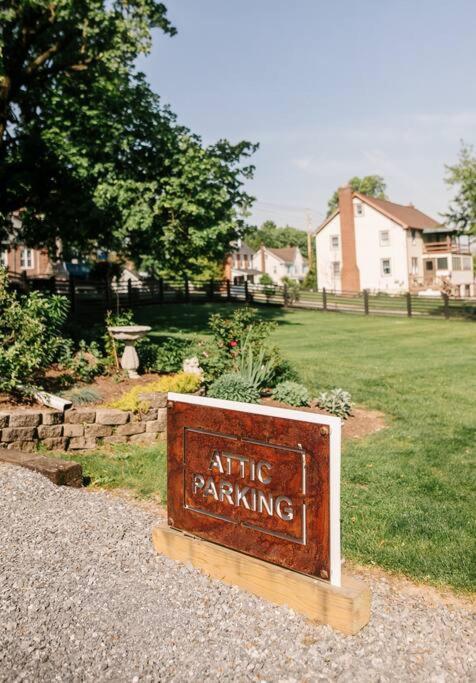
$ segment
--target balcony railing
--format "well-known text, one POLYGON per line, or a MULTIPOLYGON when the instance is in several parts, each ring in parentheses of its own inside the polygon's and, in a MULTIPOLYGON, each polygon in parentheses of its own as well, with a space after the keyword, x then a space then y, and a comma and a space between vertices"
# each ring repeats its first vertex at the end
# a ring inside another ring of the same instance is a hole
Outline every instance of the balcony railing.
POLYGON ((457 241, 452 240, 449 238, 443 241, 431 242, 424 242, 424 253, 429 254, 447 253, 460 254, 470 254, 470 251, 468 247, 464 247, 457 241))

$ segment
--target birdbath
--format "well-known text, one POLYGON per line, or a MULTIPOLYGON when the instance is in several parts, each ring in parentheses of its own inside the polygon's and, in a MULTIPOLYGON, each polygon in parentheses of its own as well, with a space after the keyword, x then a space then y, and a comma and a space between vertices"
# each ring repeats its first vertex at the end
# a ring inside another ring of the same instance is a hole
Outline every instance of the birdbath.
POLYGON ((151 330, 151 326, 144 326, 133 325, 129 326, 114 326, 108 327, 108 331, 114 339, 125 342, 125 348, 120 363, 122 368, 127 371, 129 378, 133 379, 138 378, 139 359, 135 347, 135 343, 144 336, 151 330))

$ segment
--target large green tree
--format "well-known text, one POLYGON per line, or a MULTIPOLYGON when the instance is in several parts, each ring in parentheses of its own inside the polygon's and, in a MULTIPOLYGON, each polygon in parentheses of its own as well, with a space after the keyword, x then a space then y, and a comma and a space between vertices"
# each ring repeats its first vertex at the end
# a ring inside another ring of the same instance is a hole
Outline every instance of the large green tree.
POLYGON ((66 256, 70 253, 87 253, 94 247, 114 249, 157 270, 165 264, 180 271, 205 255, 217 260, 225 255, 230 240, 242 235, 245 227, 239 211, 248 209, 252 200, 243 189, 243 182, 252 175, 253 167, 242 162, 256 147, 244 141, 233 146, 225 140, 204 148, 200 138, 178 123, 134 66, 137 56, 149 52, 153 27, 174 35, 163 4, 152 0, 6 0, 0 8, 0 225, 7 232, 12 211, 22 210, 23 237, 31 244, 45 244, 53 250, 60 239, 66 256))
POLYGON ((252 249, 257 250, 263 244, 268 247, 280 248, 288 246, 298 246, 302 252, 303 256, 307 256, 307 233, 303 231, 290 226, 279 227, 271 219, 263 222, 259 228, 254 228, 246 237, 246 242, 252 249))
POLYGON ((475 235, 476 233, 476 157, 473 147, 462 143, 458 162, 454 165, 445 167, 447 171, 446 182, 450 187, 456 188, 456 193, 448 212, 445 216, 448 222, 462 232, 475 235))
MULTIPOLYGON (((382 176, 378 175, 371 175, 360 178, 356 176, 350 179, 348 183, 354 192, 358 192, 373 197, 385 199, 387 198, 385 192, 386 188, 386 184, 382 176)), ((338 190, 336 190, 328 202, 327 216, 333 213, 338 207, 338 190)))

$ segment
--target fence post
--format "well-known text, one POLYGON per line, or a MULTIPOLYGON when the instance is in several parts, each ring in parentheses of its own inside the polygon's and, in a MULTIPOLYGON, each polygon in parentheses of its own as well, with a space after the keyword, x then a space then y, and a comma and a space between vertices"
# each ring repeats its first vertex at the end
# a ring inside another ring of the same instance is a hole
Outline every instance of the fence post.
POLYGON ((227 279, 226 282, 226 293, 227 301, 231 301, 231 284, 230 279, 227 279))
POLYGON ((132 282, 130 277, 127 282, 127 289, 128 307, 131 308, 132 308, 132 282))
POLYGON ((408 317, 412 317, 412 303, 411 294, 412 293, 408 292, 406 294, 406 299, 407 315, 408 317))
POLYGON ((446 293, 442 293, 444 304, 444 317, 448 320, 450 316, 449 301, 449 295, 446 293))
POLYGON ((184 279, 184 291, 185 301, 187 302, 191 301, 190 300, 189 281, 188 276, 189 275, 185 274, 184 279))
POLYGON ((244 283, 245 298, 245 302, 248 303, 249 299, 248 282, 246 279, 244 283))
POLYGON ((214 280, 212 279, 210 280, 209 291, 209 295, 210 301, 213 301, 214 295, 214 280))
POLYGON ((364 309, 365 315, 369 315, 369 293, 367 289, 364 289, 363 291, 364 303, 364 309))
POLYGON ((326 311, 327 311, 327 295, 326 288, 324 287, 322 288, 322 292, 323 310, 326 311))
POLYGON ((109 309, 111 305, 111 299, 110 284, 108 279, 106 275, 105 280, 105 298, 106 308, 109 309))
POLYGON ((158 294, 159 299, 159 303, 163 303, 164 299, 164 282, 162 277, 160 277, 158 282, 159 288, 159 296, 158 294))
POLYGON ((75 285, 74 276, 70 274, 69 281, 69 291, 70 307, 72 312, 75 312, 76 308, 76 298, 75 285))

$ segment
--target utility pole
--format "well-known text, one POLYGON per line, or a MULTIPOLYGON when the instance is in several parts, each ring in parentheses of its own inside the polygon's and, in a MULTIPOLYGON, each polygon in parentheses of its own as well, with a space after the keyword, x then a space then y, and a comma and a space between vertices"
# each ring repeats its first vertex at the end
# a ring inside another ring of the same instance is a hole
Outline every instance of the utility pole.
POLYGON ((306 210, 306 223, 307 239, 307 243, 308 259, 310 265, 312 261, 312 219, 310 210, 306 210))

